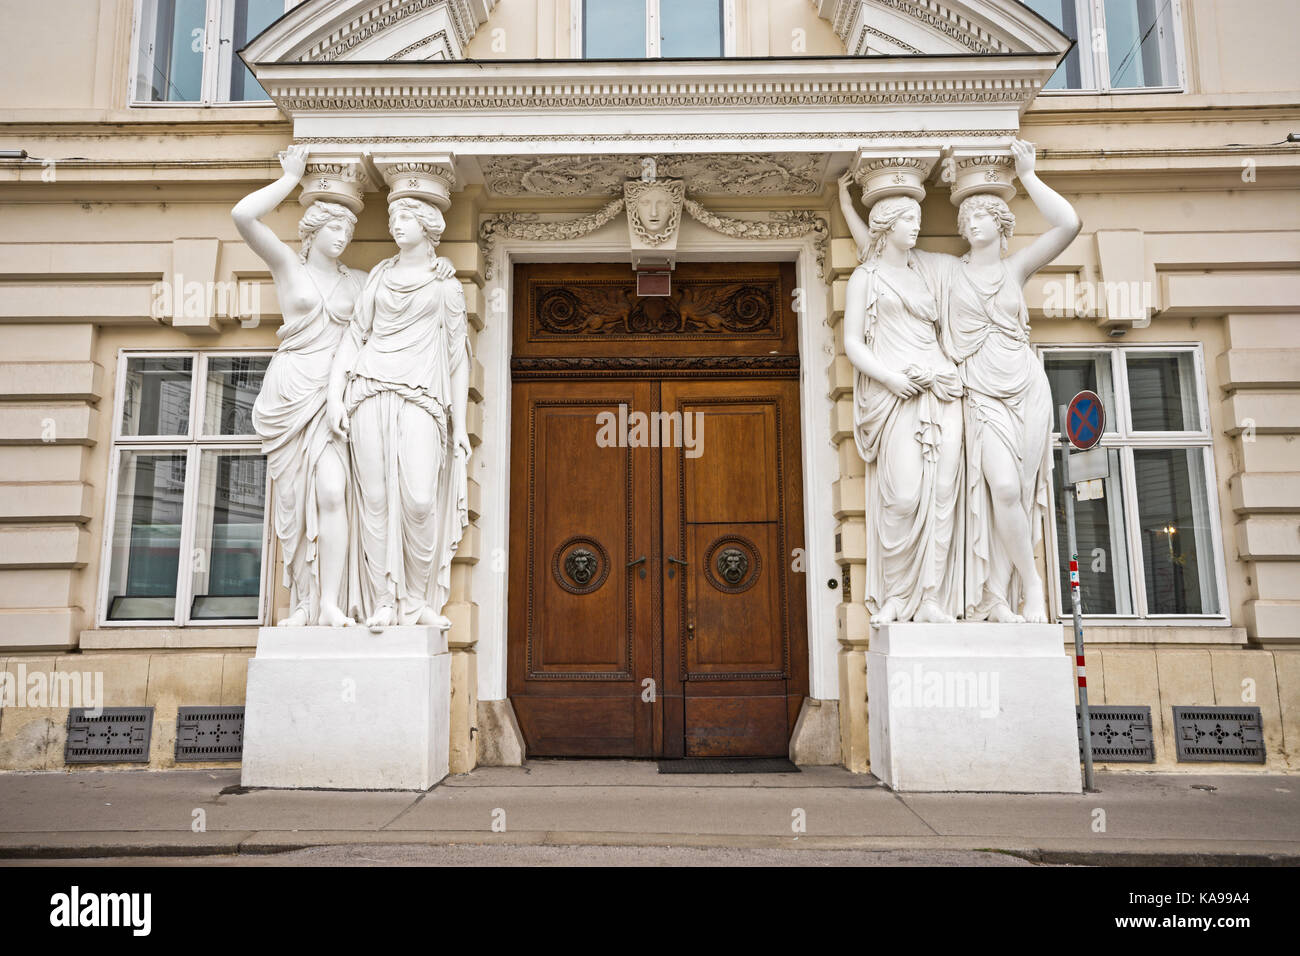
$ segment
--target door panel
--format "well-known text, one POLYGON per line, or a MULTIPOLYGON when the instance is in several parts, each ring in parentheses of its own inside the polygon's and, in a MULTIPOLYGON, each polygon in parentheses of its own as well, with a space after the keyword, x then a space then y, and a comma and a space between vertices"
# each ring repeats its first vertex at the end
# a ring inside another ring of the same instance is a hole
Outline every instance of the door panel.
POLYGON ((509 648, 509 688, 530 752, 537 755, 650 756, 654 750, 653 707, 640 699, 641 680, 655 675, 655 624, 651 598, 655 583, 648 573, 658 529, 647 506, 658 500, 657 465, 649 448, 618 447, 597 441, 604 412, 617 419, 620 405, 649 409, 654 394, 653 384, 620 382, 584 383, 537 382, 516 384, 513 395, 512 485, 509 648))
POLYGON ((686 561, 664 573, 664 648, 673 665, 665 667, 666 706, 681 710, 681 756, 777 756, 786 753, 791 729, 791 696, 801 698, 806 687, 803 577, 792 569, 792 550, 802 546, 802 504, 797 477, 799 455, 796 381, 662 382, 661 403, 664 412, 700 416, 695 453, 689 458, 681 447, 662 450, 664 484, 663 537, 665 554, 686 561))

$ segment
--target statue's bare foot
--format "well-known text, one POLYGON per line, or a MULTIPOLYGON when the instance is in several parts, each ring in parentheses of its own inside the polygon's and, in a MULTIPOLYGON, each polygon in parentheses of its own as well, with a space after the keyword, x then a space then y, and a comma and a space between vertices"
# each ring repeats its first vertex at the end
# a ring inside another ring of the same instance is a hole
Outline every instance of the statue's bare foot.
POLYGON ((349 617, 335 604, 322 602, 321 606, 320 619, 320 625, 335 627, 341 627, 355 625, 355 621, 349 617))
POLYGON ((1044 593, 1041 587, 1032 589, 1026 596, 1023 609, 1023 620, 1032 623, 1044 623, 1048 620, 1044 593))
POLYGON ((418 615, 416 623, 422 625, 428 625, 444 631, 449 630, 451 626, 451 622, 449 618, 443 615, 434 613, 432 608, 425 606, 418 615))
POLYGON ((955 617, 945 611, 932 599, 923 600, 916 614, 913 618, 914 622, 931 623, 951 623, 955 622, 955 617))
POLYGON ((898 620, 902 602, 896 598, 889 598, 882 607, 879 612, 870 619, 871 625, 878 627, 884 624, 895 622, 898 620))
POLYGON ((1015 613, 1004 603, 997 603, 989 612, 987 620, 997 623, 1023 623, 1026 619, 1022 616, 1015 613))
POLYGON ((289 616, 278 623, 280 627, 298 627, 305 626, 307 622, 308 613, 306 608, 300 607, 289 616))
POLYGON ((386 605, 381 607, 373 614, 367 618, 365 624, 373 632, 377 632, 388 626, 392 626, 396 620, 395 609, 391 606, 386 605))

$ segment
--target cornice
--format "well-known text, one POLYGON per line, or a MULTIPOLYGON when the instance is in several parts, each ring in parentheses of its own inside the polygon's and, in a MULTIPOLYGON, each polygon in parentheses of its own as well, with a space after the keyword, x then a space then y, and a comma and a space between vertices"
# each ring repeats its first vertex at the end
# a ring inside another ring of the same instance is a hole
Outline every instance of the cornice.
POLYGON ((582 90, 546 87, 525 91, 506 91, 490 86, 466 87, 419 86, 397 93, 377 85, 341 84, 335 87, 284 87, 276 90, 276 100, 284 109, 296 112, 358 110, 462 112, 466 111, 583 109, 592 110, 801 107, 822 106, 998 104, 1019 106, 1033 100, 1039 88, 1031 80, 913 81, 885 81, 864 83, 744 84, 744 88, 718 90, 712 83, 690 84, 671 90, 632 83, 617 92, 598 87, 582 90))

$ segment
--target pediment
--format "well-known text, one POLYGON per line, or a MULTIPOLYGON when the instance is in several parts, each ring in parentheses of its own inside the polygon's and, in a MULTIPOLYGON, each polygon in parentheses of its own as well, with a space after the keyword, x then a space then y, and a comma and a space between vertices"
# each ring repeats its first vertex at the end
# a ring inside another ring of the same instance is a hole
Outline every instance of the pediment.
MULTIPOLYGON (((266 64, 355 62, 413 62, 463 59, 470 40, 493 12, 497 0, 304 0, 252 41, 241 53, 247 63, 266 64)), ((1016 0, 808 0, 816 14, 829 21, 850 55, 968 55, 1065 54, 1072 40, 1016 0)))
POLYGON ((323 63, 339 61, 419 61, 463 59, 466 46, 493 10, 497 0, 305 0, 266 29, 241 52, 247 63, 323 63))
POLYGON ((820 16, 829 21, 850 55, 916 55, 1066 53, 1073 41, 1017 0, 810 0, 820 16))

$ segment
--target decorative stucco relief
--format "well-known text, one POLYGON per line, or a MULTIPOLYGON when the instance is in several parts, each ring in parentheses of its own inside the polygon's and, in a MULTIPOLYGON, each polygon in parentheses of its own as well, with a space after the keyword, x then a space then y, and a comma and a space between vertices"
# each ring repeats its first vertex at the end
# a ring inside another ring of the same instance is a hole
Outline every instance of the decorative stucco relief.
POLYGON ((828 154, 765 153, 711 154, 678 154, 587 156, 570 155, 549 157, 497 156, 479 161, 488 189, 498 195, 596 196, 620 193, 626 180, 640 175, 648 158, 658 176, 688 180, 694 195, 812 195, 818 193, 828 154))
POLYGON ((684 204, 686 211, 701 224, 712 230, 732 237, 758 239, 793 238, 811 235, 815 237, 818 277, 824 277, 826 259, 830 236, 829 224, 825 218, 810 210, 775 211, 768 213, 768 219, 739 219, 721 216, 709 211, 698 202, 687 198, 684 204))
POLYGON ((542 220, 536 213, 503 213, 483 221, 479 231, 479 243, 485 264, 485 279, 491 281, 494 275, 496 246, 502 238, 536 240, 566 240, 578 238, 598 229, 614 218, 624 207, 624 198, 619 196, 594 213, 566 220, 542 220))

